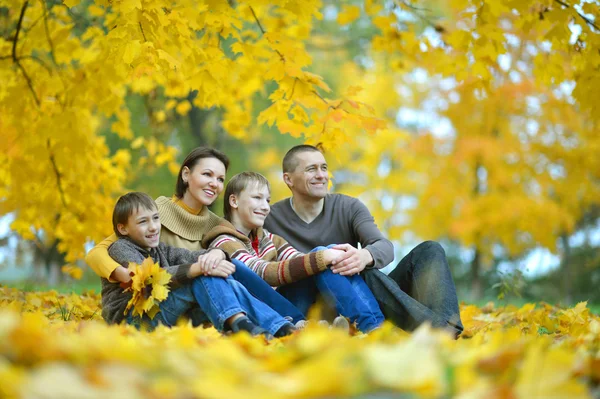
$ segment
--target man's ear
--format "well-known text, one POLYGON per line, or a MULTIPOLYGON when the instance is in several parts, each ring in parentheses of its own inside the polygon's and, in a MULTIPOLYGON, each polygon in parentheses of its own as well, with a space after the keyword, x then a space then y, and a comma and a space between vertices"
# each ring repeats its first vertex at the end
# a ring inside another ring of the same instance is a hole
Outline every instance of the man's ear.
POLYGON ((283 179, 286 185, 291 188, 293 185, 292 181, 288 173, 286 172, 284 173, 283 174, 283 179))
POLYGON ((128 235, 128 233, 126 225, 122 224, 117 224, 117 229, 121 235, 126 236, 128 235))
POLYGON ((236 209, 238 208, 237 198, 234 193, 229 196, 229 206, 230 204, 231 208, 236 209))

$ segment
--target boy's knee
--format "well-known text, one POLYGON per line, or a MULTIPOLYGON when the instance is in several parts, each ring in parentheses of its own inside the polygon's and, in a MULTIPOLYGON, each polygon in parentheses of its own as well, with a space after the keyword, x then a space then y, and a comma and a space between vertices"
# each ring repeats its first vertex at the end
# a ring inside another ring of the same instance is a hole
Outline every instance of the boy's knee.
POLYGON ((315 252, 328 249, 328 247, 324 246, 318 246, 314 248, 309 252, 315 252))

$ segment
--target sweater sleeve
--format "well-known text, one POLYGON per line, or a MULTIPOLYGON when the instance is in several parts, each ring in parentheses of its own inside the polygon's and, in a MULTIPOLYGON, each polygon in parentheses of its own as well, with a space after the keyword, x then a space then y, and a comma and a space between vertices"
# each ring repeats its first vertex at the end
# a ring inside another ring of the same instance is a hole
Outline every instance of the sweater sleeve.
POLYGON ((145 259, 144 255, 125 239, 119 239, 114 242, 108 249, 107 253, 117 264, 122 266, 127 267, 130 262, 141 264, 145 259))
POLYGON ((394 255, 394 251, 393 244, 387 239, 383 235, 375 223, 373 217, 370 212, 364 204, 358 200, 354 199, 352 206, 353 213, 351 222, 353 229, 357 236, 362 248, 367 249, 371 254, 374 261, 372 267, 377 268, 381 268, 386 266, 393 261, 394 255))
POLYGON ((106 238, 89 251, 85 258, 85 261, 92 270, 99 276, 107 279, 111 282, 115 282, 114 280, 110 280, 110 276, 112 273, 120 264, 114 261, 109 254, 108 250, 111 245, 117 241, 117 236, 114 234, 106 238))
POLYGON ((304 255, 297 251, 281 237, 270 234, 268 235, 272 242, 260 251, 263 255, 272 250, 277 250, 277 261, 271 261, 263 260, 252 251, 251 253, 243 243, 234 237, 227 235, 221 235, 215 238, 210 244, 210 248, 219 248, 225 251, 231 258, 242 262, 257 274, 271 286, 279 286, 291 283, 319 273, 327 268, 322 251, 315 252, 304 255))

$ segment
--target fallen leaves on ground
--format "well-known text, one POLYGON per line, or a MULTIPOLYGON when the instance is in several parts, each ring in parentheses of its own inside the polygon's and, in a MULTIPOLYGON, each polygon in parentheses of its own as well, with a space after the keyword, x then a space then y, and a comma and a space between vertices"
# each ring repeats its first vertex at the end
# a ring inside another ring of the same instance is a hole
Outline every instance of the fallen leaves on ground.
POLYGON ((509 306, 504 307, 463 305, 460 312, 466 329, 461 339, 455 341, 443 331, 435 331, 424 325, 411 335, 388 324, 371 334, 354 336, 313 323, 293 336, 267 342, 261 337, 253 338, 245 334, 222 336, 214 329, 193 328, 186 323, 171 329, 160 327, 151 333, 138 331, 129 326, 107 326, 100 317, 100 296, 94 293, 64 295, 54 291, 30 293, 0 286, 0 397, 57 398, 101 398, 112 397, 135 398, 287 398, 360 396, 364 397, 481 398, 590 398, 599 396, 600 370, 600 319, 582 303, 570 309, 563 309, 546 304, 528 304, 520 308, 509 306))

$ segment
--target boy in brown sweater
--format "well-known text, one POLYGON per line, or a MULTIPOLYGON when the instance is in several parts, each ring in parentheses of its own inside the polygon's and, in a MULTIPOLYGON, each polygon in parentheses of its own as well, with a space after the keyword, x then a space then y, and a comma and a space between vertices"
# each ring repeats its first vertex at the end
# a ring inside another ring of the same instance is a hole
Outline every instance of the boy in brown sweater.
POLYGON ((328 301, 335 305, 338 313, 356 323, 358 329, 363 332, 368 332, 380 326, 384 318, 374 297, 360 276, 343 276, 332 272, 328 266, 344 252, 338 250, 320 247, 308 254, 301 253, 295 249, 283 238, 270 233, 262 228, 265 219, 270 211, 270 186, 265 177, 255 172, 244 172, 232 177, 225 190, 224 216, 233 224, 217 226, 203 237, 204 248, 219 248, 229 254, 233 262, 242 262, 273 286, 281 287, 277 289, 302 311, 306 311, 314 300, 314 292, 306 292, 303 282, 309 280, 328 301))

